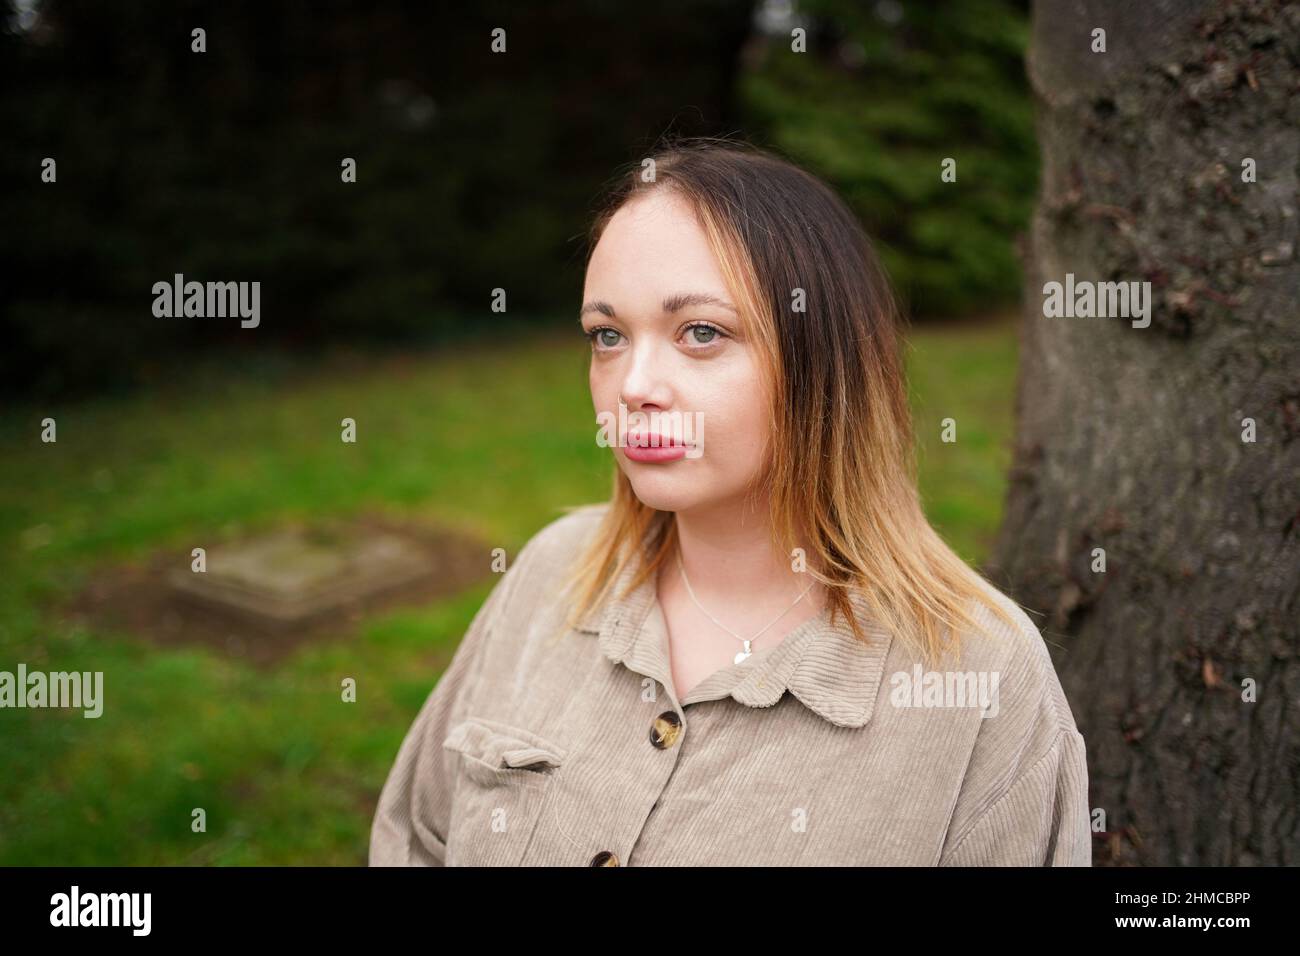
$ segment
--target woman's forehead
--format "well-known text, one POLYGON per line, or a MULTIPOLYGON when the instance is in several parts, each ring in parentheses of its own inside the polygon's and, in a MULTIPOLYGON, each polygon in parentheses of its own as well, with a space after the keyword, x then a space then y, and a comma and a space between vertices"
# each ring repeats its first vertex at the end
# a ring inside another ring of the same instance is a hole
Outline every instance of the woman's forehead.
POLYGON ((618 297, 637 301, 629 304, 644 308, 650 299, 661 300, 682 292, 708 294, 726 300, 728 292, 719 263, 692 210, 684 200, 657 190, 625 205, 611 218, 588 263, 583 301, 598 298, 609 302, 618 297))

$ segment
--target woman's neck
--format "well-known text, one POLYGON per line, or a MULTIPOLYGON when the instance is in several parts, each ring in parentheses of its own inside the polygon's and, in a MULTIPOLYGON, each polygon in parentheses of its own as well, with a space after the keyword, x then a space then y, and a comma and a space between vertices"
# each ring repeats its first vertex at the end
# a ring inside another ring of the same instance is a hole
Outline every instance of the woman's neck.
MULTIPOLYGON (((759 629, 789 605, 814 582, 811 576, 794 570, 794 554, 780 554, 772 544, 769 518, 766 506, 739 503, 702 511, 678 512, 675 517, 679 552, 693 593, 710 612, 739 633, 759 629)), ((805 619, 823 605, 823 590, 819 584, 799 604, 798 611, 791 611, 792 616, 805 619)), ((676 556, 672 556, 664 572, 680 576, 676 556)))

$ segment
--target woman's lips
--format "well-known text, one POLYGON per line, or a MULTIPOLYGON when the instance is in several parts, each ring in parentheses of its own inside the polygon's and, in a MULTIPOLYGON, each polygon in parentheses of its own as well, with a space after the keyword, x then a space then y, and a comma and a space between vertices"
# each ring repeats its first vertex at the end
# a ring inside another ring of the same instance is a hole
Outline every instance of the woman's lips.
POLYGON ((644 463, 657 463, 677 460, 685 457, 688 447, 670 436, 628 433, 623 444, 625 456, 631 460, 644 463))

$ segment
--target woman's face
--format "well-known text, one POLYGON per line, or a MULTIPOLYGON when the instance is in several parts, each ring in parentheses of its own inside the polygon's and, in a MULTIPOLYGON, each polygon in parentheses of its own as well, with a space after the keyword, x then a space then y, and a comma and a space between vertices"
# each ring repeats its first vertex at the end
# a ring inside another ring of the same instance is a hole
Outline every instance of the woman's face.
POLYGON ((590 388, 598 422, 608 424, 608 437, 617 461, 641 502, 660 511, 683 512, 737 502, 763 472, 767 445, 768 392, 717 263, 687 203, 667 189, 657 189, 626 204, 611 218, 590 259, 585 281, 581 322, 591 341, 590 388), (620 417, 619 395, 626 405, 620 417))

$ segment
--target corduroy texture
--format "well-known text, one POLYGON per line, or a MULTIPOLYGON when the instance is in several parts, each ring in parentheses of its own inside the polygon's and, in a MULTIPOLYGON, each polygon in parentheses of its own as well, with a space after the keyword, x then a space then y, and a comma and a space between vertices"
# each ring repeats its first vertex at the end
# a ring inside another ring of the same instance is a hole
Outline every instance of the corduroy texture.
POLYGON ((994 706, 916 706, 926 698, 909 690, 918 660, 858 609, 870 643, 855 641, 845 621, 831 622, 827 611, 741 663, 716 670, 679 700, 671 680, 666 627, 652 580, 610 600, 573 631, 562 629, 566 608, 559 584, 606 506, 597 505, 555 520, 531 540, 487 599, 410 729, 381 794, 371 833, 370 865, 849 865, 1091 865, 1085 748, 1042 640, 1024 613, 999 595, 1020 626, 1010 630, 986 610, 979 617, 991 635, 963 635, 961 659, 939 674, 997 675, 994 706))

